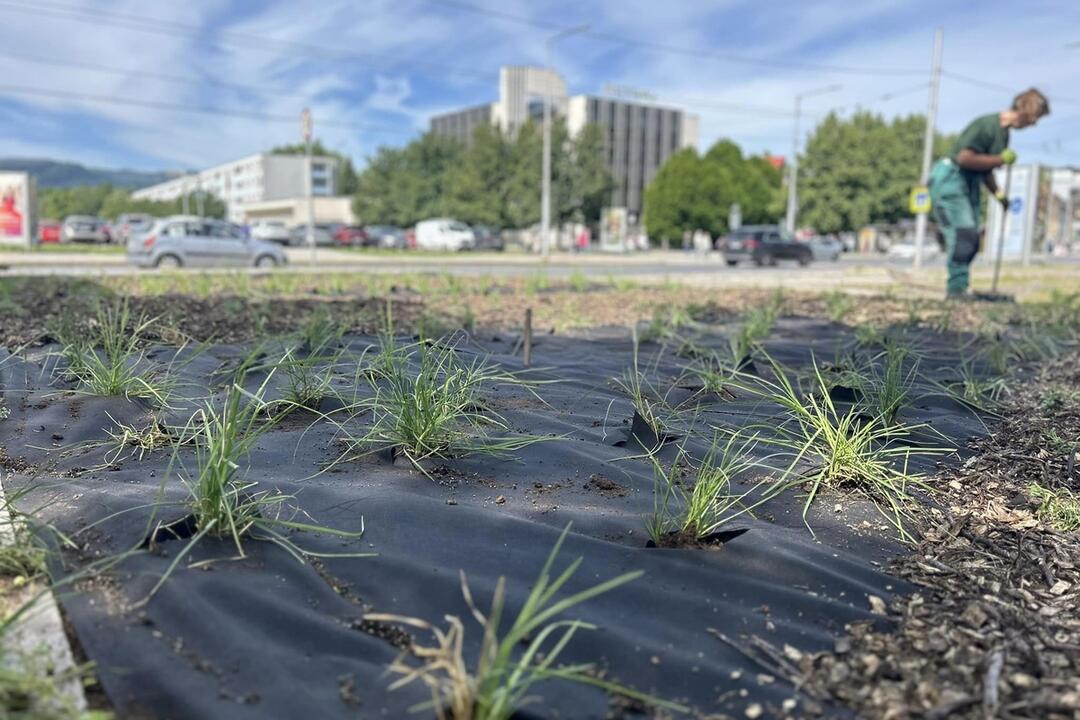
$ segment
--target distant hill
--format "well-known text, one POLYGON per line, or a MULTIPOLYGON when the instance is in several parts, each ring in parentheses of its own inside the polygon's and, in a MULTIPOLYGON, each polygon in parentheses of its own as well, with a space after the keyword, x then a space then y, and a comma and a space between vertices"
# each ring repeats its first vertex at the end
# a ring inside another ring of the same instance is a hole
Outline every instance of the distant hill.
POLYGON ((90 168, 80 164, 42 159, 12 158, 0 158, 0 170, 19 171, 28 172, 36 178, 38 189, 78 186, 83 185, 98 185, 106 183, 122 188, 135 189, 153 185, 173 177, 174 173, 158 172, 149 172, 121 169, 90 168))

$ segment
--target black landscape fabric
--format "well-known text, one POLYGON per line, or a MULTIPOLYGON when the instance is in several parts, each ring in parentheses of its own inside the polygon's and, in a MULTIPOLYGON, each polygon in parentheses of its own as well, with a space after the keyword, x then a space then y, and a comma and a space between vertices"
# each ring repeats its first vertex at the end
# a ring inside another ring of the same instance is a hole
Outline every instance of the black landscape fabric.
MULTIPOLYGON (((753 634, 793 653, 827 650, 851 621, 886 618, 873 613, 871 600, 913 590, 880 570, 886 558, 904 550, 869 500, 829 494, 817 500, 808 517, 815 536, 802 523, 802 497, 792 493, 732 522, 735 532, 721 548, 649 548, 643 520, 654 509, 652 469, 629 433, 634 408, 614 382, 632 364, 633 346, 625 328, 571 337, 539 336, 528 378, 559 382, 537 386, 538 399, 523 388, 504 386, 490 392, 488 402, 516 432, 546 437, 509 458, 463 457, 427 463, 425 472, 380 454, 334 464, 345 449, 337 426, 308 412, 288 417, 260 439, 249 459, 248 480, 295 495, 295 504, 321 525, 366 533, 359 542, 301 532, 291 538, 305 549, 329 553, 376 553, 371 557, 302 562, 270 543, 247 541, 242 559, 231 542, 208 538, 200 541, 149 601, 139 605, 188 541, 163 538, 152 551, 134 554, 109 575, 64 592, 61 601, 83 651, 95 664, 104 692, 120 717, 195 719, 404 717, 409 706, 430 699, 420 682, 392 692, 387 668, 408 640, 404 633, 360 619, 368 611, 420 617, 442 626, 446 615, 460 616, 466 627, 466 658, 474 660, 482 634, 462 596, 458 571, 464 571, 478 605, 486 611, 499 576, 507 577, 509 615, 519 608, 563 528, 573 523, 555 569, 580 556, 584 560, 566 592, 580 590, 629 571, 642 570, 645 576, 569 611, 598 629, 578 633, 559 661, 595 663, 603 677, 706 712, 741 714, 754 702, 776 715, 785 700, 801 696, 781 678, 770 676, 735 646, 753 634)), ((153 419, 147 403, 61 392, 72 386, 54 377, 55 360, 48 347, 0 362, 0 378, 11 417, 0 424, 0 441, 17 471, 7 482, 39 485, 27 503, 50 499, 44 517, 85 546, 66 557, 69 566, 139 547, 152 515, 167 520, 183 518, 188 448, 170 466, 171 450, 115 459, 107 431, 118 423, 142 427, 153 419)), ((213 393, 248 348, 221 345, 195 351, 154 348, 150 362, 172 365, 180 380, 168 421, 183 424, 200 398, 213 393)), ((832 359, 853 341, 837 324, 789 318, 779 321, 766 348, 773 358, 793 369, 832 359)), ((521 717, 602 718, 613 712, 613 698, 593 686, 545 683, 521 717)), ((969 408, 937 396, 918 399, 903 419, 928 423, 958 448, 984 428, 969 408)), ((736 396, 694 398, 700 423, 729 428, 776 421, 756 399, 736 396)), ((483 355, 510 371, 522 371, 513 336, 481 333, 458 344, 462 353, 483 355)), ((641 344, 640 363, 659 388, 670 385, 686 361, 653 341, 641 344)), ((917 338, 926 350, 925 374, 956 364, 959 350, 929 332, 917 338)), ((355 363, 339 367, 334 387, 347 396, 372 392, 356 379, 355 363)), ((698 440, 668 443, 660 455, 671 462, 681 446, 700 461, 709 445, 698 440)), ((346 336, 347 350, 357 356, 377 339, 346 336)), ((726 348, 724 336, 713 332, 700 341, 705 347, 726 348)), ((921 460, 910 469, 933 473, 934 461, 921 460)), ((266 375, 253 374, 246 385, 256 388, 266 375)), ((693 388, 674 389, 690 399, 693 388)))

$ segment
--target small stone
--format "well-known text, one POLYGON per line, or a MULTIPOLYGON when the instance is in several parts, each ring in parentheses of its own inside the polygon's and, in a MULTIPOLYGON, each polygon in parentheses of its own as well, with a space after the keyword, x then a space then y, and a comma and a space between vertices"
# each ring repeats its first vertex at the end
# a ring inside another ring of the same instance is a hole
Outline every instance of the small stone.
POLYGON ((506 500, 505 496, 501 495, 495 499, 495 503, 498 504, 505 504, 506 500))
POLYGON ((886 605, 883 599, 875 595, 868 595, 868 599, 870 607, 872 613, 879 615, 886 615, 887 611, 886 605))
POLYGON ((1050 589, 1051 594, 1058 596, 1062 595, 1070 589, 1071 585, 1067 582, 1063 580, 1058 580, 1050 589))
POLYGON ((1008 679, 1013 686, 1024 688, 1032 688, 1036 686, 1038 682, 1036 678, 1025 673, 1018 672, 1010 675, 1008 679))
POLYGON ((746 717, 752 720, 761 717, 763 714, 763 707, 758 703, 753 703, 746 708, 745 713, 746 717))
POLYGON ((652 665, 659 665, 661 662, 660 656, 654 655, 649 658, 652 665))
POLYGON ((786 698, 782 703, 782 710, 787 713, 790 713, 794 711, 797 705, 797 700, 794 698, 786 698))
POLYGON ((963 613, 961 617, 965 622, 973 628, 979 628, 987 621, 988 617, 984 610, 980 606, 977 602, 971 602, 963 613))
POLYGON ((803 656, 803 653, 789 644, 785 644, 783 648, 783 655, 794 662, 800 662, 803 656))

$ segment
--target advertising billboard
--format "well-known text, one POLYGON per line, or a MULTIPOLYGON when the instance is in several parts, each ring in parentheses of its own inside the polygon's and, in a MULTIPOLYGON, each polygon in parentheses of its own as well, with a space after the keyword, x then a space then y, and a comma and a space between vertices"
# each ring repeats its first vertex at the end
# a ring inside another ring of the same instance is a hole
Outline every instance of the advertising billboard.
MULTIPOLYGON (((987 202, 988 213, 985 238, 985 251, 988 258, 996 257, 1000 241, 1002 257, 1027 261, 1031 256, 1034 241, 1036 212, 1038 202, 1040 169, 1038 165, 1017 165, 1012 168, 1009 184, 1007 212, 1003 212, 1002 205, 995 201, 987 202), (1000 236, 1004 222, 1004 237, 1000 236)), ((994 172, 998 187, 1005 189, 1005 171, 999 169, 994 172)))
POLYGON ((31 206, 32 208, 32 186, 29 174, 22 172, 0 172, 0 244, 30 246, 33 228, 31 206))

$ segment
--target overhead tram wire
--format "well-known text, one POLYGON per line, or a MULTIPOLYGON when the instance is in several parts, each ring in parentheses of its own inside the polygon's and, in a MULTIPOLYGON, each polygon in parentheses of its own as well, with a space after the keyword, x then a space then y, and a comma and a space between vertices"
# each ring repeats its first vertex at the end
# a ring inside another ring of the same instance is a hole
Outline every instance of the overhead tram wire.
MULTIPOLYGON (((709 59, 737 64, 804 71, 873 76, 907 76, 924 75, 926 70, 910 68, 870 68, 788 61, 770 58, 758 58, 722 53, 706 49, 683 47, 650 41, 624 37, 616 34, 590 30, 581 35, 605 42, 646 49, 657 52, 709 59)), ((544 29, 558 29, 563 26, 544 21, 538 21, 526 17, 488 8, 459 0, 425 0, 429 3, 483 15, 499 20, 518 23, 544 29)))
POLYGON ((271 94, 286 97, 296 97, 310 99, 311 94, 274 86, 248 85, 226 82, 213 77, 200 77, 173 75, 164 73, 150 72, 143 69, 128 69, 88 62, 81 60, 66 60, 52 57, 29 55, 11 52, 5 49, 0 49, 0 57, 10 58, 27 62, 45 64, 115 75, 130 78, 147 79, 199 87, 212 86, 237 92, 271 94))
MULTIPOLYGON (((27 95, 84 101, 85 102, 122 105, 190 113, 259 120, 268 122, 297 123, 297 116, 289 115, 269 114, 226 108, 187 105, 154 101, 149 101, 61 90, 54 90, 7 84, 0 84, 0 94, 27 95)), ((403 127, 327 119, 318 121, 321 126, 359 130, 371 134, 412 134, 418 132, 417 128, 403 127)))
MULTIPOLYGON (((92 24, 174 37, 178 34, 183 34, 221 45, 230 45, 260 51, 285 50, 312 58, 341 62, 366 63, 376 68, 401 65, 401 58, 371 53, 363 53, 347 48, 287 40, 251 33, 225 30, 207 39, 205 29, 193 24, 95 9, 89 10, 43 0, 36 0, 32 3, 19 0, 0 0, 0 8, 38 16, 66 19, 92 24)), ((413 61, 409 71, 434 77, 453 76, 487 82, 498 76, 489 70, 459 67, 438 63, 426 63, 413 61), (415 68, 428 68, 422 71, 415 68)))
MULTIPOLYGON (((1006 86, 988 82, 975 78, 946 70, 942 70, 942 75, 946 77, 969 85, 1002 92, 1011 95, 1017 92, 1019 88, 1006 86)), ((1055 93, 1049 93, 1050 98, 1052 103, 1080 104, 1080 99, 1061 96, 1055 93)))

